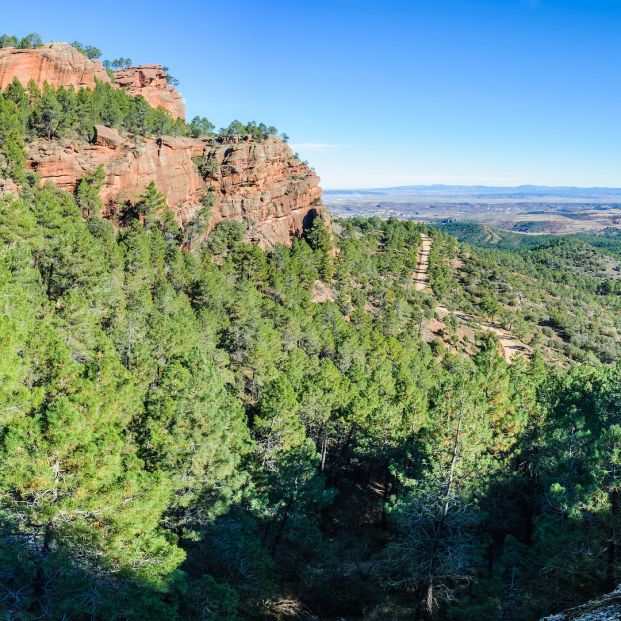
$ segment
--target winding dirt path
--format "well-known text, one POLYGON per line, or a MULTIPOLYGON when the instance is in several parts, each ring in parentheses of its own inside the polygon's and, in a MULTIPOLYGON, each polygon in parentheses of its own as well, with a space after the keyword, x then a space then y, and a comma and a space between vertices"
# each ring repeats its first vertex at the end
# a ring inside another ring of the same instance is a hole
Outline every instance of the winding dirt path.
POLYGON ((461 311, 449 311, 444 305, 437 305, 435 310, 440 320, 444 319, 450 314, 457 318, 463 324, 470 327, 475 330, 480 330, 494 333, 499 340, 501 351, 501 355, 509 362, 518 352, 528 357, 532 354, 531 348, 521 341, 514 335, 498 324, 489 321, 481 317, 461 311))
MULTIPOLYGON (((499 341, 502 355, 509 363, 515 354, 521 353, 528 357, 532 354, 532 349, 501 326, 485 319, 462 311, 451 311, 443 305, 439 305, 434 309, 442 322, 450 313, 463 324, 475 330, 481 330, 494 333, 499 341)), ((432 242, 431 238, 425 234, 421 234, 422 240, 421 250, 419 250, 417 266, 413 276, 414 288, 418 291, 432 292, 429 285, 429 259, 432 242)))
POLYGON ((418 254, 417 268, 413 275, 414 288, 418 291, 425 291, 429 290, 429 280, 428 275, 429 263, 429 259, 432 242, 430 237, 425 234, 421 234, 422 240, 422 244, 418 254))

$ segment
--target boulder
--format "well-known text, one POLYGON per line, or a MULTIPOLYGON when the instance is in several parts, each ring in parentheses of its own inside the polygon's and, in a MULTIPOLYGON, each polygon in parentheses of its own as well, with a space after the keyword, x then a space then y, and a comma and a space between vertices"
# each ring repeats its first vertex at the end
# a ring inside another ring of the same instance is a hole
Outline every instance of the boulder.
POLYGON ((123 140, 119 133, 116 129, 111 128, 101 125, 94 125, 94 142, 96 145, 108 147, 114 149, 118 148, 123 142, 123 140))

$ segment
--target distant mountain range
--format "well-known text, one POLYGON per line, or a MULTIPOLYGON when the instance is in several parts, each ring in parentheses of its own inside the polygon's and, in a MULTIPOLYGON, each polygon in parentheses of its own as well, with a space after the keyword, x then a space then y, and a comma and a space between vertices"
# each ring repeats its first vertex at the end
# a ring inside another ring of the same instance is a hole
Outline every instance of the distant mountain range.
POLYGON ((394 199, 398 197, 404 200, 415 198, 453 199, 458 198, 483 199, 503 199, 522 200, 532 198, 546 198, 578 200, 619 200, 621 196, 621 188, 597 187, 549 186, 528 185, 512 186, 454 185, 433 184, 429 185, 395 186, 396 187, 357 189, 327 189, 323 192, 329 200, 338 197, 364 199, 383 198, 389 196, 394 199))

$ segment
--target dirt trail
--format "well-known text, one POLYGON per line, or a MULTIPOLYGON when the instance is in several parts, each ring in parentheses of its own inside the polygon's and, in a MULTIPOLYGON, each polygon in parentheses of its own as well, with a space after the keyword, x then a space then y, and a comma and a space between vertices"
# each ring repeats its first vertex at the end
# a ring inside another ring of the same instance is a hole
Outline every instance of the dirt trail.
MULTIPOLYGON (((528 357, 532 352, 530 348, 501 326, 483 318, 460 311, 451 311, 442 305, 438 305, 435 309, 438 316, 442 322, 450 313, 463 324, 475 330, 481 330, 494 333, 500 342, 501 354, 509 363, 515 354, 521 353, 528 357)), ((422 245, 418 257, 417 268, 413 275, 414 288, 418 291, 426 291, 431 293, 428 274, 429 266, 429 259, 432 242, 428 235, 422 234, 422 245)))
POLYGON ((414 288, 418 291, 425 291, 429 290, 429 281, 428 274, 430 250, 432 242, 428 235, 424 234, 421 234, 422 240, 422 244, 418 254, 417 268, 413 276, 414 288))
POLYGON ((494 333, 498 338, 501 348, 501 353, 507 361, 510 361, 516 353, 521 353, 529 357, 533 350, 500 325, 488 321, 484 318, 460 311, 449 311, 444 305, 438 305, 435 309, 438 316, 441 320, 445 319, 447 315, 451 314, 455 317, 462 323, 476 330, 481 330, 494 333))

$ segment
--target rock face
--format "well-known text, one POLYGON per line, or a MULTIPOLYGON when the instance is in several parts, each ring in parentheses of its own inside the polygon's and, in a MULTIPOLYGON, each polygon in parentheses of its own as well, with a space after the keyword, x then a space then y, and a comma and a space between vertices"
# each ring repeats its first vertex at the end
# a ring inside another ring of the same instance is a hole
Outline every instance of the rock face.
MULTIPOLYGON (((186 138, 167 137, 132 140, 123 137, 114 129, 97 125, 93 143, 67 140, 53 141, 38 140, 28 144, 28 161, 30 168, 38 173, 43 181, 49 181, 66 190, 74 191, 80 179, 103 163, 108 177, 101 194, 104 205, 104 215, 112 219, 118 218, 124 203, 135 202, 150 182, 154 181, 181 224, 186 224, 201 207, 200 198, 209 190, 214 191, 217 201, 211 212, 210 229, 226 218, 246 223, 248 239, 265 246, 277 243, 289 244, 318 215, 328 220, 327 212, 321 205, 319 178, 309 167, 294 156, 290 148, 281 139, 271 136, 263 140, 253 140, 250 136, 201 140, 186 138), (204 179, 198 172, 195 159, 200 157, 209 162, 209 173, 204 179)), ((0 88, 4 88, 16 77, 25 85, 32 79, 40 86, 46 81, 54 86, 94 87, 96 80, 112 84, 134 95, 142 95, 153 107, 162 106, 176 118, 184 117, 185 109, 182 97, 167 82, 165 69, 158 65, 145 65, 115 72, 113 82, 99 61, 90 60, 67 43, 51 43, 35 49, 20 50, 13 48, 0 49, 0 88)), ((0 180, 0 194, 15 191, 15 186, 9 180, 0 180)))
POLYGON ((24 86, 32 79, 40 87, 45 81, 55 87, 72 85, 77 89, 82 87, 93 88, 96 80, 116 85, 133 95, 142 95, 152 107, 162 106, 175 118, 185 118, 185 105, 182 96, 167 82, 165 69, 158 65, 147 65, 129 68, 114 73, 114 83, 100 61, 89 59, 71 45, 64 43, 50 43, 38 48, 30 49, 0 48, 0 90, 5 88, 16 76, 24 86))
POLYGON ((26 49, 4 48, 0 49, 0 89, 4 89, 16 76, 24 86, 32 79, 40 86, 46 81, 55 86, 66 86, 73 85, 77 88, 84 87, 91 88, 95 86, 95 79, 107 82, 112 82, 100 61, 90 60, 73 47, 65 43, 50 43, 36 49, 26 49))
POLYGON ((221 220, 230 219, 245 221, 250 225, 249 237, 260 244, 279 243, 290 243, 292 236, 300 234, 316 215, 326 216, 324 212, 320 212, 321 193, 318 176, 305 164, 293 156, 291 149, 278 138, 270 137, 263 142, 254 142, 248 139, 231 144, 226 142, 206 147, 205 156, 215 161, 219 170, 211 179, 220 196, 217 206, 213 211, 212 222, 214 226, 221 220))
POLYGON ((167 73, 161 65, 142 65, 114 72, 116 84, 132 95, 142 95, 151 106, 155 108, 161 106, 175 118, 185 119, 185 104, 183 98, 167 81, 167 73))
MULTIPOLYGON (((42 181, 50 181, 62 188, 73 192, 81 178, 102 163, 107 171, 106 184, 101 194, 107 216, 114 218, 123 204, 127 202, 135 202, 144 191, 150 181, 154 181, 183 225, 199 206, 198 200, 203 191, 204 182, 195 170, 192 158, 201 155, 205 146, 202 141, 186 138, 164 137, 160 140, 150 139, 136 144, 124 141, 115 146, 111 146, 112 142, 98 133, 98 144, 78 143, 67 141, 52 142, 38 141, 30 145, 28 154, 30 167, 41 176, 42 181)), ((115 131, 107 128, 114 138, 115 131)))
POLYGON ((621 621, 621 585, 617 590, 581 606, 553 615, 544 618, 540 621, 621 621))
POLYGON ((231 219, 246 223, 248 239, 265 246, 277 243, 288 244, 318 215, 327 220, 327 213, 321 205, 321 191, 317 175, 293 155, 290 148, 279 138, 271 137, 259 143, 248 138, 233 142, 171 137, 144 140, 137 144, 121 138, 115 130, 97 128, 96 144, 40 140, 30 144, 28 154, 30 167, 39 174, 43 181, 49 181, 66 190, 74 191, 80 179, 100 164, 105 166, 107 179, 101 195, 105 206, 104 216, 115 219, 124 203, 136 201, 150 181, 154 181, 181 224, 186 224, 200 207, 199 198, 211 187, 216 192, 217 202, 211 213, 210 230, 223 220, 231 219), (198 174, 194 159, 201 156, 214 160, 217 170, 205 180, 198 174))

